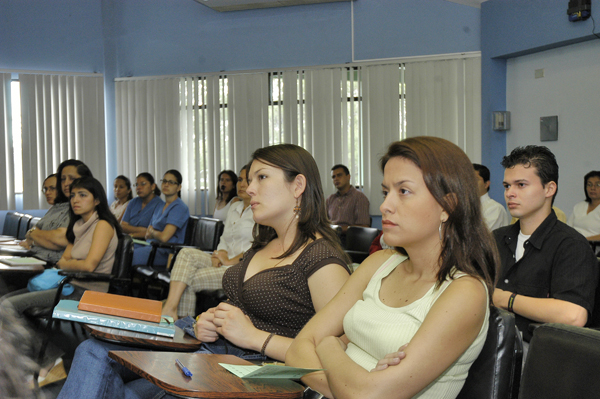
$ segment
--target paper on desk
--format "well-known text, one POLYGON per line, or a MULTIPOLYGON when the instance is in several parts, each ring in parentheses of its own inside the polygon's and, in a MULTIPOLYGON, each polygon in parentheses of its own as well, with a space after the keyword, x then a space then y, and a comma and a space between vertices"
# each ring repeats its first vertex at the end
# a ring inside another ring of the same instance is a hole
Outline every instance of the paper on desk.
POLYGON ((299 379, 306 374, 317 371, 320 371, 324 369, 316 369, 298 368, 286 366, 272 365, 259 366, 251 365, 247 366, 218 363, 223 367, 240 378, 248 379, 253 378, 272 378, 295 379, 299 379))

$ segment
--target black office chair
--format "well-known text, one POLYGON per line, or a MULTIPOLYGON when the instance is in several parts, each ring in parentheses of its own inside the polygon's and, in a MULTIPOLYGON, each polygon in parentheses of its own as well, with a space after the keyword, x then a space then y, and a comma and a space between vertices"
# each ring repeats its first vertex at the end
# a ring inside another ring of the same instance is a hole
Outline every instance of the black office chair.
POLYGON ((6 236, 17 237, 19 233, 19 226, 21 218, 21 214, 17 212, 8 212, 5 217, 3 228, 3 235, 6 236))
POLYGON ((486 340, 481 352, 469 370, 469 374, 461 391, 456 399, 516 399, 520 380, 523 351, 523 346, 520 334, 516 328, 514 314, 505 311, 492 306, 490 310, 489 327, 486 340))
POLYGON ((22 240, 25 239, 27 231, 28 231, 30 227, 29 226, 33 217, 33 216, 26 214, 21 214, 21 217, 19 223, 17 238, 18 240, 22 240))
POLYGON ((351 258, 353 263, 360 263, 369 256, 369 249, 374 239, 378 236, 380 231, 375 228, 368 227, 350 226, 346 232, 346 247, 345 251, 351 258))
POLYGON ((596 398, 600 396, 600 331, 560 324, 549 323, 542 325, 535 329, 530 345, 522 376, 519 395, 519 399, 533 399, 596 398))
MULTIPOLYGON (((221 236, 223 232, 224 228, 223 222, 217 219, 205 217, 201 217, 197 223, 191 245, 187 246, 176 246, 171 264, 174 265, 176 260, 177 255, 182 248, 193 248, 208 252, 212 252, 216 250, 221 236)), ((170 285, 170 270, 157 272, 156 279, 164 285, 170 285)))

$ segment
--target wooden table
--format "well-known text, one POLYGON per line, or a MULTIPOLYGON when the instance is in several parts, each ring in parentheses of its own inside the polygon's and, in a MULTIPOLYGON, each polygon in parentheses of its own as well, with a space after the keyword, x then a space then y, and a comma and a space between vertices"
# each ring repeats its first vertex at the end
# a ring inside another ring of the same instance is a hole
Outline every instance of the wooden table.
POLYGON ((191 352, 195 351, 200 347, 201 342, 194 338, 184 333, 184 331, 177 326, 174 337, 167 337, 150 334, 107 327, 88 324, 83 326, 89 331, 92 336, 98 339, 114 343, 125 344, 138 347, 149 348, 155 350, 176 351, 191 352))
POLYGON ((251 363, 231 355, 200 354, 160 352, 109 351, 109 357, 168 392, 179 396, 199 398, 254 398, 275 399, 302 398, 304 387, 299 384, 287 379, 241 379, 223 368, 217 363, 251 365, 251 363), (192 378, 185 377, 175 363, 175 359, 179 359, 193 374, 192 378))

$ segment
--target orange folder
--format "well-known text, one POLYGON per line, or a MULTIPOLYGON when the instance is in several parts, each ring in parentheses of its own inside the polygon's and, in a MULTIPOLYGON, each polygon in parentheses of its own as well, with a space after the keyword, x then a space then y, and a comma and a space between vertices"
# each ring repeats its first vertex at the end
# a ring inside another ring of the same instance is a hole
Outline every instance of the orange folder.
POLYGON ((141 320, 159 323, 161 321, 162 305, 160 301, 111 294, 88 290, 84 292, 77 308, 80 310, 141 320))

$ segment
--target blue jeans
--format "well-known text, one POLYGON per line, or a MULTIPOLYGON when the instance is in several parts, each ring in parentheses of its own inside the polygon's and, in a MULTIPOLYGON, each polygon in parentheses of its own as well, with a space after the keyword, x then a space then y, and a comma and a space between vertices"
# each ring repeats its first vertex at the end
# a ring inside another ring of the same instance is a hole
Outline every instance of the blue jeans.
MULTIPOLYGON (((165 392, 160 388, 129 370, 108 357, 108 352, 112 350, 122 350, 137 351, 148 350, 109 343, 92 338, 85 341, 78 347, 67 379, 57 399, 77 399, 82 398, 91 399, 96 398, 100 399, 119 398, 128 399, 159 398, 164 397, 165 392)), ((244 350, 222 339, 221 339, 213 343, 204 343, 196 353, 231 354, 250 361, 255 360, 264 360, 263 356, 256 352, 244 350)))

